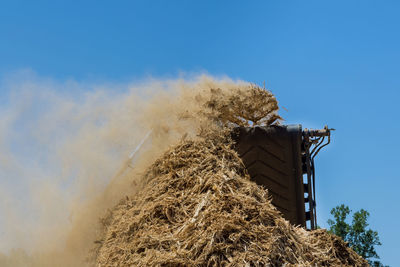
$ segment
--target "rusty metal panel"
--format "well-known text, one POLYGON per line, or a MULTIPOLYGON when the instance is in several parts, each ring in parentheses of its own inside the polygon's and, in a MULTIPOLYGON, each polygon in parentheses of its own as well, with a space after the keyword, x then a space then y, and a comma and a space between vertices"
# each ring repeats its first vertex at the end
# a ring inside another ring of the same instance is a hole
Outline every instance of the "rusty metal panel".
POLYGON ((267 188, 272 198, 272 202, 291 223, 298 225, 306 226, 304 194, 302 172, 301 152, 302 134, 301 125, 290 125, 288 126, 243 127, 238 127, 235 132, 234 137, 236 144, 236 148, 245 165, 252 180, 258 184, 267 188))

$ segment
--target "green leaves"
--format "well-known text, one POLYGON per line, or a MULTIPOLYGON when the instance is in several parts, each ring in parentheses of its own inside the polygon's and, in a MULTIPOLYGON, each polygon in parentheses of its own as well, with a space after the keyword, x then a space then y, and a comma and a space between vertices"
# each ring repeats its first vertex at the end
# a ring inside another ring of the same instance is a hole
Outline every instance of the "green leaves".
POLYGON ((376 252, 374 246, 381 245, 378 234, 377 232, 370 229, 367 230, 366 227, 368 226, 367 219, 369 217, 369 213, 362 209, 359 211, 354 213, 353 218, 353 223, 351 229, 352 231, 349 232, 349 244, 352 244, 353 249, 360 255, 366 259, 371 258, 375 258, 380 259, 376 252))
POLYGON ((347 222, 346 224, 346 219, 347 215, 351 212, 348 206, 346 206, 343 204, 341 205, 336 207, 331 210, 331 213, 334 217, 335 221, 334 221, 330 219, 328 221, 329 226, 330 224, 330 228, 329 232, 333 233, 338 236, 342 238, 346 242, 347 236, 350 231, 350 226, 347 222))
POLYGON ((368 211, 361 209, 353 214, 351 224, 348 223, 347 216, 352 212, 347 205, 342 204, 336 207, 331 210, 331 213, 335 219, 329 219, 328 223, 330 227, 329 232, 338 236, 348 243, 351 248, 361 256, 369 261, 370 265, 375 266, 383 266, 380 262, 372 259, 380 259, 374 247, 382 244, 379 240, 378 232, 371 229, 367 229, 368 225, 368 218, 370 215, 368 211))

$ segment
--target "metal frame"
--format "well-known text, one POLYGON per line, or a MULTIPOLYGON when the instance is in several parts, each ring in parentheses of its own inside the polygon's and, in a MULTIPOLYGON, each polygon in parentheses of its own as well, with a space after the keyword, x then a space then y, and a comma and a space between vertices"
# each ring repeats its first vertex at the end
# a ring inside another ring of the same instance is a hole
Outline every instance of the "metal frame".
POLYGON ((303 138, 302 150, 303 174, 306 174, 306 183, 304 183, 304 193, 308 193, 304 198, 306 214, 306 222, 310 220, 310 228, 314 230, 317 226, 315 187, 315 170, 314 159, 321 149, 326 146, 330 143, 330 131, 335 129, 330 129, 326 126, 321 130, 314 130, 304 129, 302 134, 303 138), (309 203, 308 211, 306 203, 309 203), (326 137, 327 137, 327 141, 324 143, 326 137))

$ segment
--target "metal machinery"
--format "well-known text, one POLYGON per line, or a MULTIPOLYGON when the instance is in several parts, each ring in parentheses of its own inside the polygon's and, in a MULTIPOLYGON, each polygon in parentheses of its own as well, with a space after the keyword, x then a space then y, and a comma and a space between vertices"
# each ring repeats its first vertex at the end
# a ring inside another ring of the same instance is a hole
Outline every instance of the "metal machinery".
POLYGON ((287 219, 293 224, 300 225, 309 229, 315 229, 317 225, 316 213, 315 190, 315 173, 314 158, 322 148, 330 143, 330 129, 326 126, 321 130, 316 130, 302 129, 302 125, 286 125, 282 126, 271 126, 239 127, 234 130, 234 138, 236 142, 236 148, 245 165, 252 180, 261 185, 265 186, 268 190, 272 198, 272 202, 283 215, 287 219))

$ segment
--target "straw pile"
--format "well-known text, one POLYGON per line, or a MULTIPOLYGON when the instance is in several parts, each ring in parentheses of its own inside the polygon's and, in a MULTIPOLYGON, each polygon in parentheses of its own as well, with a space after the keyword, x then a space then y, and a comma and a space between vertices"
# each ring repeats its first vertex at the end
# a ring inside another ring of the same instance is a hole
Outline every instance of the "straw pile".
MULTIPOLYGON (((143 179, 144 183, 142 190, 134 196, 124 198, 103 221, 105 231, 94 251, 95 266, 283 266, 365 266, 369 265, 341 240, 323 230, 308 231, 292 225, 286 221, 272 204, 267 190, 251 182, 243 164, 234 149, 228 128, 222 127, 220 131, 202 132, 198 138, 186 140, 182 139, 179 144, 171 148, 149 168, 143 179)), ((215 103, 208 101, 207 105, 212 109, 219 110, 218 116, 211 116, 237 125, 242 122, 231 120, 239 117, 226 116, 226 105, 220 105, 222 101, 215 103)), ((267 111, 261 118, 252 112, 254 120, 259 121, 263 120, 270 124, 279 118, 265 120, 265 114, 275 114, 267 111)), ((242 112, 240 116, 244 124, 250 117, 242 112)))

